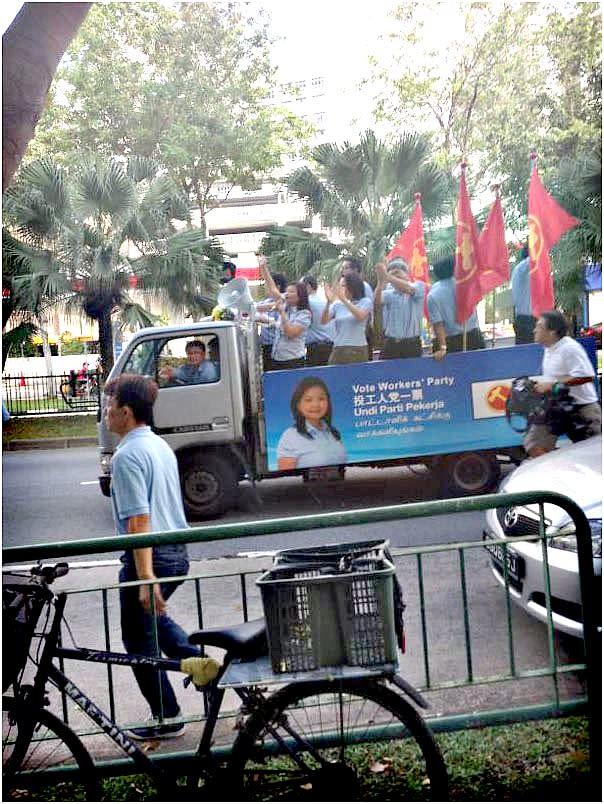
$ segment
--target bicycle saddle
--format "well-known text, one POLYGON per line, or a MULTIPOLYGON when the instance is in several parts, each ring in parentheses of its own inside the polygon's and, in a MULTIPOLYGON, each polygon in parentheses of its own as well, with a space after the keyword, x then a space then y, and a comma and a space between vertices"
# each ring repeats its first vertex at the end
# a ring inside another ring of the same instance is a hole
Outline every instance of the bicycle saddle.
POLYGON ((206 629, 194 632, 187 637, 191 644, 212 646, 224 649, 239 658, 253 659, 266 654, 268 650, 266 634, 266 627, 264 618, 261 618, 233 626, 206 629))

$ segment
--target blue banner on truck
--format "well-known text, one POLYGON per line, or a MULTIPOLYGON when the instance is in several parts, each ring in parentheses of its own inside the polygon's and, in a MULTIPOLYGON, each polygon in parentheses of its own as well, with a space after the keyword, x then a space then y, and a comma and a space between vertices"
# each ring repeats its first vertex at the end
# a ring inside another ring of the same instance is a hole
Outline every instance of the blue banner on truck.
POLYGON ((543 351, 540 345, 526 345, 450 354, 441 363, 429 357, 400 360, 384 360, 357 364, 317 367, 267 373, 263 376, 268 463, 269 471, 393 460, 409 457, 511 447, 521 444, 521 436, 510 427, 505 416, 505 401, 513 378, 524 375, 539 376, 543 351))

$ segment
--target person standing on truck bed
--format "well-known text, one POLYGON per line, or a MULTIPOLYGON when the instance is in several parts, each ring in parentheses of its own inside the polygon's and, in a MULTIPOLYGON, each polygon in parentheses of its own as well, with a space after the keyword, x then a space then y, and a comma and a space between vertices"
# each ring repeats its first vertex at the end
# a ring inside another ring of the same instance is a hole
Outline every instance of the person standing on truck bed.
POLYGON ((530 263, 528 246, 524 246, 520 253, 520 261, 513 267, 511 279, 511 286, 514 309, 514 320, 515 344, 533 343, 536 320, 532 313, 530 286, 530 263))
POLYGON ((170 383, 179 384, 194 384, 216 382, 219 378, 219 373, 215 364, 211 361, 206 359, 206 346, 201 340, 192 340, 187 343, 185 349, 188 363, 177 367, 167 366, 160 369, 159 375, 160 379, 170 383))
MULTIPOLYGON (((126 535, 162 531, 182 531, 188 528, 184 512, 176 457, 165 441, 151 431, 150 424, 158 387, 153 381, 140 375, 124 374, 107 382, 104 391, 108 399, 105 413, 107 428, 121 439, 111 461, 111 497, 117 534, 126 535)), ((156 656, 155 629, 160 650, 172 659, 199 656, 199 651, 189 644, 186 632, 167 615, 167 601, 181 582, 160 583, 120 588, 121 629, 124 646, 129 653, 150 656, 156 656)), ((151 547, 127 549, 121 557, 119 583, 187 575, 189 564, 185 544, 162 544, 151 547)), ((152 719, 180 717, 180 709, 173 689, 165 672, 140 665, 132 668, 137 682, 150 707, 152 719)), ((183 722, 154 724, 129 730, 129 734, 139 740, 159 739, 178 736, 184 732, 183 722)))
POLYGON ((306 366, 327 365, 333 346, 333 341, 326 326, 321 323, 322 315, 326 302, 318 296, 317 289, 317 281, 312 275, 305 275, 301 281, 305 284, 308 294, 308 300, 312 318, 311 323, 306 335, 306 366))
MULTIPOLYGON (((288 284, 283 298, 270 272, 266 258, 260 255, 259 264, 261 274, 265 281, 268 292, 274 299, 274 307, 277 314, 277 320, 270 322, 276 331, 271 354, 271 370, 295 369, 304 367, 306 352, 306 334, 310 326, 312 319, 306 287, 302 282, 288 284)), ((256 320, 263 320, 258 315, 256 320)))
MULTIPOLYGON (((272 323, 278 320, 278 314, 274 307, 274 298, 270 295, 256 304, 256 312, 266 316, 270 323, 263 324, 260 328, 260 332, 259 339, 261 347, 264 371, 269 371, 273 369, 271 355, 276 333, 276 330, 272 323)), ((283 296, 287 286, 287 279, 282 273, 273 273, 271 276, 280 294, 283 296)))
POLYGON ((374 322, 373 308, 374 302, 374 291, 370 284, 362 278, 362 263, 358 258, 345 256, 341 261, 341 276, 351 271, 356 274, 363 280, 363 284, 365 295, 371 302, 372 307, 370 315, 366 322, 366 336, 368 347, 368 360, 373 360, 373 348, 375 337, 373 326, 374 322))
POLYGON ((375 305, 383 307, 383 318, 384 344, 379 359, 422 357, 421 329, 425 291, 425 284, 421 281, 414 281, 410 279, 408 266, 402 258, 395 257, 386 264, 382 262, 375 267, 378 280, 375 292, 375 305))
POLYGON ((322 322, 325 326, 333 318, 335 329, 334 346, 328 361, 329 365, 366 362, 368 358, 368 344, 366 334, 366 325, 373 306, 372 301, 366 296, 361 277, 356 272, 350 271, 341 276, 339 284, 334 288, 327 286, 325 290, 327 300, 322 317, 322 322))
MULTIPOLYGON (((601 410, 594 382, 595 372, 590 360, 583 346, 567 335, 567 325, 563 315, 557 310, 543 312, 536 323, 534 333, 535 342, 542 345, 544 349, 542 364, 542 378, 535 383, 535 391, 540 394, 553 394, 555 399, 556 391, 568 387, 577 417, 588 426, 588 434, 592 437, 601 433, 601 410)), ((552 433, 547 423, 534 423, 529 426, 522 442, 529 457, 537 457, 556 448, 557 436, 552 433)))
POLYGON ((458 323, 456 319, 456 293, 454 275, 454 257, 450 255, 436 262, 433 266, 433 271, 438 281, 432 287, 428 294, 427 301, 428 315, 434 331, 433 354, 435 359, 442 360, 448 352, 458 352, 463 351, 463 328, 466 327, 466 347, 467 351, 486 348, 475 309, 463 325, 458 323))

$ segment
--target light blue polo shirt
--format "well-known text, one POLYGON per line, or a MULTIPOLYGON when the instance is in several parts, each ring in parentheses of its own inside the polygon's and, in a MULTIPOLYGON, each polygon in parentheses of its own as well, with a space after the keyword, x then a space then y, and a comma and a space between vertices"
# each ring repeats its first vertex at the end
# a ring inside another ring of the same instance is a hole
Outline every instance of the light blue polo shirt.
POLYGON ((297 458, 296 468, 306 468, 320 466, 339 465, 347 462, 347 454, 343 443, 334 436, 326 425, 321 429, 317 429, 307 422, 306 426, 311 438, 306 437, 300 433, 293 427, 286 429, 280 437, 277 447, 277 458, 297 458))
POLYGON ((182 365, 177 368, 175 372, 175 376, 178 381, 185 384, 193 384, 215 382, 219 380, 219 375, 217 367, 213 361, 205 359, 197 366, 187 363, 182 365))
MULTIPOLYGON (((334 346, 367 346, 367 341, 365 332, 368 319, 362 320, 357 319, 344 303, 340 301, 336 301, 330 308, 330 318, 334 320, 335 327, 334 346)), ((373 307, 372 301, 367 296, 353 302, 355 306, 362 310, 367 310, 371 311, 373 307)))
POLYGON ((308 295, 308 300, 311 313, 311 323, 306 335, 306 344, 331 343, 332 339, 328 331, 327 326, 321 323, 322 315, 327 302, 316 293, 308 295))
POLYGON ((306 353, 306 334, 311 322, 311 314, 310 310, 293 307, 286 307, 286 315, 290 324, 303 326, 302 332, 298 335, 292 338, 288 337, 284 332, 281 325, 280 318, 277 323, 275 340, 272 349, 271 357, 274 361, 280 362, 297 359, 304 358, 306 353))
POLYGON ((382 291, 382 304, 384 312, 383 321, 384 334, 388 337, 398 339, 415 338, 420 336, 423 313, 423 304, 425 293, 425 284, 419 280, 412 283, 415 290, 415 294, 408 294, 389 285, 382 291))
POLYGON ((523 315, 532 316, 530 285, 530 258, 528 257, 518 263, 512 270, 511 285, 513 302, 516 315, 523 315))
POLYGON ((122 438, 111 460, 111 498, 116 527, 118 535, 127 534, 127 520, 135 515, 150 514, 150 531, 161 531, 180 530, 188 528, 183 506, 176 455, 169 446, 146 425, 132 430, 122 438))
MULTIPOLYGON (((428 313, 431 324, 443 323, 446 336, 463 334, 463 326, 456 322, 456 306, 455 281, 452 277, 437 282, 432 286, 427 298, 428 313)), ((475 309, 466 322, 466 330, 469 331, 480 327, 475 309)))

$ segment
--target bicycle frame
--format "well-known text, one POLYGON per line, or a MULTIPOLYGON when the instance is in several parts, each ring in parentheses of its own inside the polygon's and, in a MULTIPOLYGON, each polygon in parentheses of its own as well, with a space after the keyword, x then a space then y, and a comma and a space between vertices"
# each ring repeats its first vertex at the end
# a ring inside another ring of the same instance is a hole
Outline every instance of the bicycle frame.
MULTIPOLYGON (((52 661, 56 658, 129 666, 144 666, 169 671, 180 671, 180 660, 77 647, 68 649, 59 644, 60 628, 68 596, 64 591, 55 597, 55 610, 51 626, 47 633, 41 635, 44 645, 32 687, 28 694, 25 714, 31 718, 32 738, 36 720, 36 712, 45 706, 45 688, 48 680, 69 697, 133 762, 137 770, 150 776, 169 791, 177 781, 145 752, 82 690, 52 661)), ((210 705, 195 756, 199 760, 211 757, 212 739, 226 690, 217 685, 235 656, 227 652, 217 677, 200 691, 208 695, 210 705)), ((254 686, 234 688, 242 703, 252 710, 262 695, 254 686)), ((3 701, 9 709, 18 709, 23 698, 3 696, 3 701)), ((285 750, 290 750, 273 730, 269 729, 285 750)))
MULTIPOLYGON (((28 694, 23 714, 31 716, 32 738, 37 710, 44 708, 45 690, 48 679, 61 691, 65 693, 133 762, 137 770, 168 786, 174 783, 164 769, 146 753, 90 698, 53 662, 54 658, 66 658, 91 662, 115 664, 125 666, 145 666, 170 671, 180 671, 180 661, 176 660, 81 648, 64 648, 58 644, 61 623, 68 595, 63 592, 55 597, 55 611, 50 629, 41 636, 44 645, 32 687, 28 694)), ((218 677, 202 691, 210 693, 211 706, 204 727, 196 755, 200 757, 209 755, 212 738, 224 695, 224 690, 216 688, 217 682, 231 660, 227 655, 218 677)), ((19 710, 22 701, 19 697, 3 696, 3 701, 9 708, 19 710)), ((251 701, 247 689, 236 690, 243 703, 251 701)))

